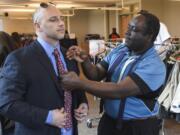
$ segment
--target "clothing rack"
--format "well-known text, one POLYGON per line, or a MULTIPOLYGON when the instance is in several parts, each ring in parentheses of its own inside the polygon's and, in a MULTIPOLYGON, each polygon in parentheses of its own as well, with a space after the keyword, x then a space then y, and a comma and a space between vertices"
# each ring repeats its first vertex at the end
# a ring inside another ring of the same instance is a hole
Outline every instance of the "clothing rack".
POLYGON ((169 57, 168 62, 170 65, 171 63, 173 67, 170 74, 169 73, 168 79, 166 83, 166 85, 163 91, 159 97, 158 99, 159 103, 161 106, 160 113, 160 117, 165 118, 171 117, 176 119, 176 121, 180 122, 180 88, 180 60, 175 60, 177 59, 173 56, 178 56, 174 54, 179 54, 180 56, 180 51, 178 47, 177 46, 177 50, 175 50, 169 57))

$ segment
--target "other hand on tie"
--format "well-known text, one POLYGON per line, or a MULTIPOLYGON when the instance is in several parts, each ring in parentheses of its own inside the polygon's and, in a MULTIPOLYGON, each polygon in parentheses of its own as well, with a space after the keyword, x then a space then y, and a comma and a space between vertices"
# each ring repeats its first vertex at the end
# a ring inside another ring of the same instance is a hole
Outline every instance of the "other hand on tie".
POLYGON ((68 72, 62 75, 61 76, 61 82, 63 87, 68 90, 74 90, 78 88, 79 88, 79 87, 81 84, 81 82, 79 78, 75 72, 68 72))
POLYGON ((85 60, 89 58, 89 55, 87 53, 77 46, 73 46, 69 48, 66 54, 67 58, 71 60, 73 59, 77 61, 77 62, 81 62, 80 63, 85 61, 85 60))

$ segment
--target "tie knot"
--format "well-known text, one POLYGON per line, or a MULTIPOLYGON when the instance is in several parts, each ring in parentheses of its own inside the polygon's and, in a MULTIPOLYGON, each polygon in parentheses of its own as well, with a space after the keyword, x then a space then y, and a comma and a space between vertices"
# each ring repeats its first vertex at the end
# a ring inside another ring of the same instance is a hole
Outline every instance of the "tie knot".
POLYGON ((59 56, 59 52, 57 48, 55 48, 53 53, 55 56, 59 56))

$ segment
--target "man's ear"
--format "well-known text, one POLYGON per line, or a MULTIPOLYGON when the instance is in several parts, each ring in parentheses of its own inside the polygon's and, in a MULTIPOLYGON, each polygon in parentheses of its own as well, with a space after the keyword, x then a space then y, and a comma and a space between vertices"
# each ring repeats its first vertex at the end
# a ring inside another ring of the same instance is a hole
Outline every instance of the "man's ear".
POLYGON ((148 41, 151 42, 152 42, 153 34, 149 34, 151 35, 148 35, 148 41))
POLYGON ((34 26, 37 31, 41 32, 42 31, 41 27, 39 23, 34 23, 34 26))

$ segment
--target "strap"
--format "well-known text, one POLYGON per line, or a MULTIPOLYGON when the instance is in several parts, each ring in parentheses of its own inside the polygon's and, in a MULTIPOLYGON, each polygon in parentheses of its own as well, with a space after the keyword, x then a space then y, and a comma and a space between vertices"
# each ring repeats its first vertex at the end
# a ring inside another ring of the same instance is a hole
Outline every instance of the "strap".
POLYGON ((116 125, 116 128, 119 130, 121 130, 123 125, 123 116, 125 107, 126 99, 127 98, 125 98, 121 99, 121 101, 119 107, 118 117, 116 125))
MULTIPOLYGON (((116 127, 118 130, 121 130, 123 125, 122 126, 123 122, 123 116, 125 108, 126 98, 122 98, 124 99, 121 99, 121 101, 119 105, 119 109, 117 122, 116 127)), ((141 58, 143 56, 139 57, 136 61, 133 62, 131 67, 130 68, 128 72, 128 74, 130 74, 137 63, 141 58)))
POLYGON ((105 81, 109 82, 111 80, 111 76, 117 66, 122 60, 125 55, 126 52, 124 51, 122 51, 118 57, 116 59, 108 71, 107 76, 107 80, 105 81))
MULTIPOLYGON (((123 50, 118 57, 117 57, 112 65, 108 71, 107 76, 106 82, 109 82, 111 80, 111 76, 117 66, 122 60, 125 55, 126 51, 125 53, 125 50, 123 50)), ((101 98, 100 103, 100 109, 99 113, 102 113, 103 112, 103 108, 104 102, 103 98, 101 98)))

